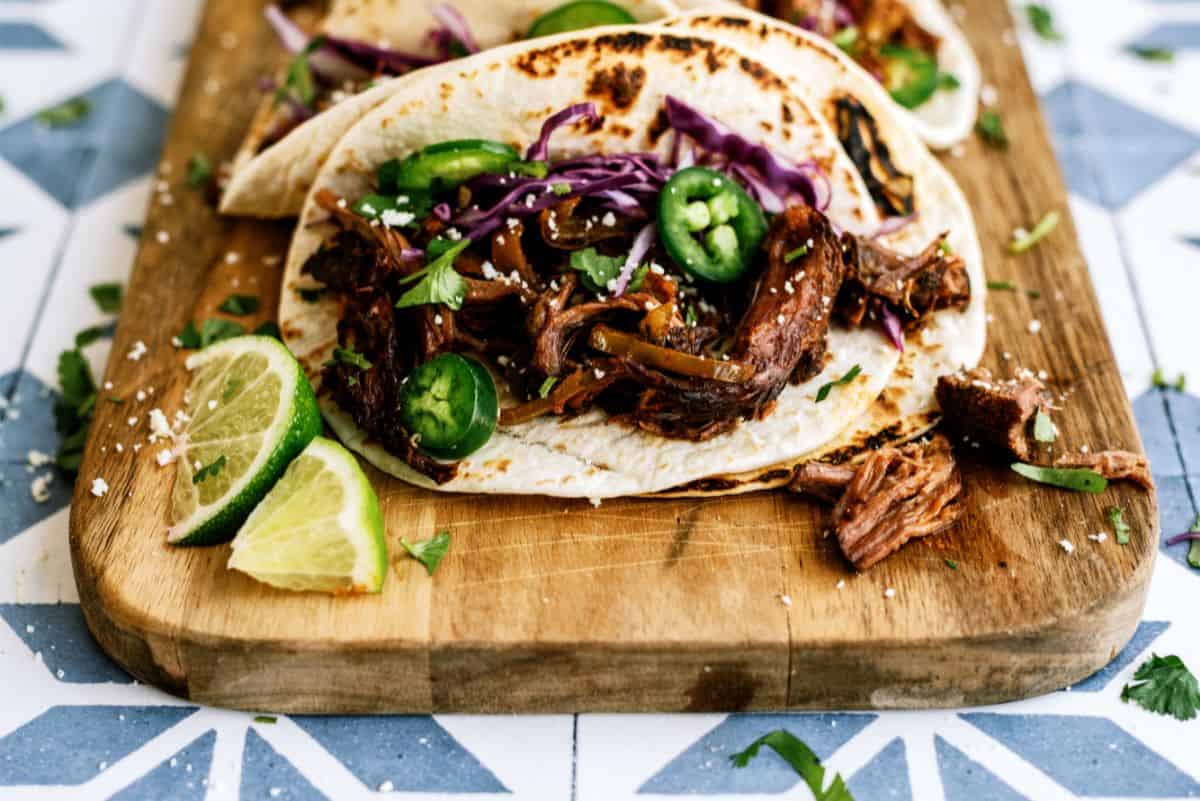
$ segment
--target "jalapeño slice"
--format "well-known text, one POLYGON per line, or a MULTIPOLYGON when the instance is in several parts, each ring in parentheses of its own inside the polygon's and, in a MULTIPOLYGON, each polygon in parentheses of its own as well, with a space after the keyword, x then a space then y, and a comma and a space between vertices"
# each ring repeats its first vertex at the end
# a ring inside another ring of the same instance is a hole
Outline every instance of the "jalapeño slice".
POLYGON ((657 219, 661 239, 668 254, 677 265, 697 278, 716 283, 730 283, 744 275, 758 251, 767 229, 767 224, 761 208, 735 181, 720 173, 704 167, 689 167, 675 173, 665 185, 659 197, 657 219))
POLYGON ((417 367, 410 375, 402 390, 399 402, 400 421, 411 434, 420 449, 437 458, 451 460, 460 459, 476 451, 486 443, 496 428, 498 416, 498 402, 494 381, 485 367, 473 358, 447 352, 417 367))
POLYGON ((409 191, 438 191, 455 187, 480 174, 501 172, 513 162, 519 161, 520 157, 514 148, 499 142, 477 139, 463 139, 443 142, 427 147, 400 160, 394 159, 384 163, 378 170, 379 191, 384 194, 394 194, 409 191))
POLYGON ((895 101, 906 108, 914 109, 928 101, 938 89, 939 83, 938 63, 935 56, 925 51, 896 45, 885 45, 879 50, 885 61, 884 76, 885 86, 895 101))
POLYGON ((532 38, 605 25, 634 24, 636 20, 631 13, 621 6, 602 0, 576 0, 562 5, 550 10, 535 20, 525 38, 532 38))

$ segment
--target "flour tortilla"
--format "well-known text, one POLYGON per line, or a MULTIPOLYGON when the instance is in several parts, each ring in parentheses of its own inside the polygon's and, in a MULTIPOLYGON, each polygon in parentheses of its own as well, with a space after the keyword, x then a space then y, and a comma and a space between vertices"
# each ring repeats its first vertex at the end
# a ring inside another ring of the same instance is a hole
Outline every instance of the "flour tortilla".
MULTIPOLYGON (((364 115, 397 92, 405 76, 383 80, 371 88, 343 100, 295 128, 278 141, 263 149, 263 141, 273 124, 273 99, 265 97, 235 158, 220 203, 224 214, 267 218, 296 217, 320 167, 338 140, 364 115)), ((379 44, 407 52, 434 55, 427 33, 438 25, 430 12, 432 4, 407 0, 335 0, 321 25, 322 33, 379 44)), ((516 42, 516 48, 526 44, 519 41, 539 15, 562 4, 562 0, 454 0, 453 5, 465 19, 480 48, 493 48, 516 42)), ((678 11, 672 0, 617 0, 639 22, 662 19, 678 11)))
POLYGON ((897 168, 913 176, 916 219, 895 233, 880 238, 890 249, 907 254, 917 253, 943 232, 949 232, 948 244, 965 262, 973 295, 967 309, 935 312, 931 322, 917 334, 907 337, 906 349, 888 387, 862 418, 835 439, 803 457, 759 470, 711 477, 706 482, 687 488, 688 495, 739 492, 778 486, 787 482, 791 467, 804 460, 853 461, 870 449, 905 442, 927 431, 938 419, 934 391, 938 376, 978 364, 986 342, 986 284, 981 250, 971 210, 955 181, 909 127, 905 111, 893 102, 884 88, 841 51, 821 37, 775 19, 743 9, 723 6, 721 12, 696 11, 668 20, 667 27, 716 37, 752 52, 807 98, 832 122, 836 98, 849 94, 859 101, 872 116, 897 168))
MULTIPOLYGON (((939 38, 940 44, 936 55, 939 71, 954 75, 960 83, 956 90, 940 90, 918 108, 910 110, 901 107, 888 97, 888 102, 895 106, 896 115, 912 128, 929 147, 939 150, 948 149, 959 143, 971 133, 975 122, 981 85, 980 68, 972 50, 964 35, 947 13, 940 0, 904 0, 918 24, 939 38)), ((842 57, 846 54, 821 36, 770 17, 752 12, 737 4, 723 0, 676 0, 676 5, 687 15, 748 17, 755 20, 776 23, 797 32, 809 40, 821 43, 842 57)), ((855 64, 864 81, 878 85, 878 81, 855 64)))
MULTIPOLYGON (((313 186, 352 199, 369 192, 376 165, 430 144, 461 137, 491 138, 522 146, 534 141, 546 116, 571 103, 592 99, 605 119, 597 132, 580 125, 559 130, 551 141, 551 160, 587 153, 653 150, 666 154, 671 136, 651 137, 652 125, 668 93, 697 107, 754 140, 798 162, 811 158, 823 166, 834 187, 830 216, 841 228, 864 234, 877 230, 881 221, 861 179, 824 120, 779 77, 735 47, 708 38, 634 27, 550 38, 520 49, 505 48, 409 75, 396 95, 364 117, 336 146, 313 186), (630 73, 641 69, 645 82, 632 101, 589 92, 594 76, 618 66, 630 73)), ((830 335, 831 360, 821 375, 803 384, 786 387, 768 418, 743 424, 727 434, 699 443, 665 438, 609 421, 597 410, 572 419, 550 416, 499 430, 484 448, 462 461, 458 477, 436 489, 465 492, 520 493, 597 498, 653 493, 720 473, 749 471, 797 458, 830 441, 863 415, 888 384, 900 356, 878 330, 833 328, 830 335), (863 375, 816 405, 816 389, 846 373, 856 363, 863 375)), ((318 387, 321 367, 336 343, 337 301, 325 298, 306 304, 296 290, 317 285, 300 268, 332 230, 310 193, 289 253, 280 306, 280 324, 284 339, 318 387)), ((326 396, 322 402, 326 418, 340 438, 379 469, 425 487, 433 484, 372 442, 326 396)))

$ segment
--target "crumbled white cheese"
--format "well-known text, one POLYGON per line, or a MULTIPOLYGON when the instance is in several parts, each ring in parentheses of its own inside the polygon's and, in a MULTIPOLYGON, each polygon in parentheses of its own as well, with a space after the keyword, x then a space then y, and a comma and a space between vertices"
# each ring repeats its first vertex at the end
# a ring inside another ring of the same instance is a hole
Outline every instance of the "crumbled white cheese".
POLYGON ((141 340, 137 340, 127 354, 126 359, 134 361, 138 361, 147 353, 148 349, 145 343, 141 340))
POLYGON ((1107 540, 1107 532, 1098 532, 1093 534, 1087 535, 1089 539, 1096 542, 1103 542, 1107 540))
POLYGON ((616 219, 615 215, 612 211, 608 211, 601 219, 602 224, 607 227, 613 227, 616 223, 616 219))
POLYGON ((32 448, 26 455, 28 465, 33 468, 38 468, 54 461, 54 458, 50 455, 32 448))
POLYGON ((170 237, 169 233, 165 230, 159 230, 156 234, 156 239, 158 243, 162 244, 166 244, 170 241, 170 237))
POLYGON ((792 607, 792 600, 790 596, 791 595, 783 594, 779 596, 779 597, 782 604, 786 607, 792 607))
POLYGON ((386 780, 378 786, 378 792, 391 792, 394 790, 394 786, 393 782, 389 780, 386 780))
POLYGON ((1068 554, 1074 553, 1075 547, 1072 542, 1066 539, 1061 539, 1058 543, 1063 550, 1068 554))
POLYGON ((92 483, 91 488, 91 494, 97 497, 102 497, 109 491, 109 486, 103 478, 95 478, 92 483))
POLYGON ((990 107, 995 106, 998 101, 998 92, 995 86, 988 84, 984 84, 980 89, 980 101, 986 106, 990 107))
POLYGON ((131 427, 136 426, 139 420, 139 418, 135 416, 132 416, 127 419, 127 425, 131 427))
POLYGON ((165 415, 160 408, 157 407, 149 411, 149 424, 152 436, 157 437, 170 437, 173 433, 165 415))
POLYGON ((896 594, 896 590, 890 587, 885 590, 884 595, 887 598, 893 598, 896 594))
POLYGON ((1028 324, 1027 329, 1030 334, 1038 334, 1042 328, 1042 324, 1040 320, 1036 319, 1032 319, 1028 324))
POLYGON ((49 485, 53 479, 53 473, 48 472, 40 476, 34 478, 31 483, 30 488, 31 495, 34 501, 38 503, 44 503, 48 501, 50 497, 49 485))
POLYGON ((601 499, 596 497, 591 497, 593 498, 589 498, 589 502, 595 507, 598 508, 601 506, 601 499))
POLYGON ((388 209, 383 212, 380 218, 384 225, 391 227, 400 227, 408 224, 414 221, 415 215, 411 212, 388 209))
POLYGON ((173 451, 169 449, 160 450, 156 455, 156 461, 159 466, 165 466, 174 462, 176 457, 173 451))
POLYGON ((226 264, 237 264, 240 260, 240 253, 233 251, 228 251, 224 256, 224 260, 226 264))
POLYGON ((846 584, 845 580, 844 579, 840 579, 835 586, 836 588, 840 590, 844 588, 846 584))

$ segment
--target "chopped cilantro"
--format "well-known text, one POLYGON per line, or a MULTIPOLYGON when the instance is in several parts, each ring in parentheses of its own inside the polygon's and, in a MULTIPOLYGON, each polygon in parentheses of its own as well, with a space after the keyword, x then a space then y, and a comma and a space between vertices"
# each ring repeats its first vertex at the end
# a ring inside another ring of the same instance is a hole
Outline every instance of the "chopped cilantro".
POLYGON ((939 250, 942 254, 947 255, 953 254, 953 250, 947 240, 941 239, 938 243, 939 250))
POLYGON ((123 300, 123 286, 119 283, 111 282, 92 285, 88 291, 97 306, 103 313, 112 314, 120 311, 123 300))
POLYGON ((354 367, 360 370, 368 370, 372 368, 373 364, 360 353, 351 348, 334 347, 331 361, 326 362, 326 366, 341 363, 354 367))
POLYGON ((438 565, 447 552, 450 545, 450 531, 443 530, 435 534, 432 538, 410 543, 402 537, 401 545, 412 557, 424 565, 427 571, 428 575, 432 576, 438 565))
POLYGON ((544 161, 518 161, 507 165, 505 169, 515 175, 535 178, 536 179, 543 179, 547 176, 549 167, 548 162, 544 161))
POLYGON ((986 287, 990 290, 1003 291, 1016 291, 1018 288, 1016 284, 1010 281, 989 280, 986 287))
POLYGON ((946 558, 945 557, 944 562, 946 566, 953 570, 958 570, 958 562, 952 559, 946 558))
POLYGON ((239 336, 245 333, 244 327, 235 322, 217 318, 211 318, 203 321, 200 328, 200 344, 202 348, 233 337, 239 336))
POLYGON ((1125 685, 1121 693, 1121 700, 1125 702, 1132 700, 1149 711, 1159 714, 1172 716, 1181 721, 1194 719, 1200 709, 1200 684, 1181 659, 1174 655, 1163 657, 1153 654, 1151 658, 1140 666, 1134 674, 1134 683, 1125 685))
POLYGON ((305 303, 313 303, 317 302, 326 290, 322 287, 318 288, 301 288, 297 290, 300 297, 305 303))
POLYGON ((1031 27, 1043 40, 1055 42, 1062 40, 1062 34, 1055 29, 1053 16, 1049 9, 1039 4, 1029 4, 1025 6, 1027 18, 1031 27))
POLYGON ((277 89, 275 97, 276 103, 292 100, 311 110, 316 96, 316 83, 309 62, 311 55, 324 44, 324 37, 315 37, 299 52, 294 57, 290 63, 282 86, 277 89))
POLYGON ((851 25, 841 29, 835 33, 830 37, 830 41, 836 46, 848 54, 853 55, 859 36, 859 29, 855 26, 851 25))
MULTIPOLYGON (((1190 543, 1187 559, 1189 565, 1194 568, 1200 569, 1200 539, 1193 539, 1190 543)), ((1200 516, 1199 514, 1188 531, 1192 532, 1200 532, 1200 516)))
POLYGON ((63 351, 59 356, 57 371, 60 394, 54 405, 55 428, 60 437, 60 444, 56 460, 59 467, 73 474, 78 470, 97 398, 97 387, 89 364, 78 348, 63 351))
POLYGON ((802 245, 788 252, 784 257, 785 263, 790 263, 807 255, 809 249, 807 245, 802 245))
MULTIPOLYGON (((586 288, 598 294, 604 294, 610 291, 609 285, 618 278, 625 261, 625 257, 607 256, 600 254, 593 246, 582 250, 572 252, 570 258, 570 267, 582 274, 582 282, 586 288)), ((626 287, 627 291, 638 291, 641 287, 649 267, 646 263, 637 268, 626 287)))
POLYGON ((1014 237, 1013 241, 1009 243, 1009 252, 1015 255, 1026 252, 1051 233, 1057 226, 1060 220, 1060 213, 1056 210, 1052 210, 1043 216, 1033 229, 1026 234, 1014 237))
POLYGON ((1179 392, 1184 392, 1186 385, 1186 376, 1181 372, 1173 383, 1169 382, 1164 372, 1161 368, 1156 368, 1152 375, 1152 387, 1159 389, 1174 389, 1179 392))
POLYGON ((552 389, 557 382, 557 378, 553 376, 549 376, 543 381, 539 387, 538 393, 540 398, 546 398, 550 393, 552 389))
POLYGON ((258 715, 253 718, 254 722, 262 724, 274 724, 277 722, 277 718, 275 716, 263 715, 258 715))
POLYGON ((188 320, 184 327, 176 337, 179 343, 179 347, 187 349, 197 349, 201 347, 201 341, 200 334, 195 324, 192 320, 188 320))
POLYGON ((106 399, 111 403, 116 404, 122 404, 126 401, 124 399, 116 396, 110 396, 106 399))
POLYGON ((198 484, 206 480, 219 474, 226 464, 226 456, 222 454, 211 463, 198 469, 193 475, 192 480, 192 484, 198 484))
POLYGON ((568 195, 571 191, 571 187, 569 183, 563 182, 556 182, 551 185, 551 189, 554 194, 559 196, 568 195))
POLYGON ((1174 389, 1178 392, 1184 392, 1186 385, 1186 377, 1184 373, 1180 373, 1177 378, 1173 386, 1174 389))
POLYGON ((1170 48, 1158 46, 1146 46, 1130 45, 1126 50, 1141 59, 1148 61, 1167 63, 1173 62, 1175 57, 1174 51, 1170 48))
POLYGON ((1130 540, 1129 536, 1131 529, 1124 519, 1122 509, 1116 505, 1107 507, 1106 512, 1106 516, 1114 531, 1116 540, 1120 544, 1128 544, 1130 540))
POLYGON ((281 332, 277 324, 273 321, 265 321, 255 328, 251 333, 256 336, 265 336, 281 340, 281 332))
POLYGON ((240 316, 252 314, 258 310, 259 305, 259 301, 256 296, 240 294, 231 294, 218 306, 218 310, 227 313, 240 316))
POLYGON ((844 386, 854 380, 861 372, 861 366, 855 363, 842 377, 821 386, 818 390, 816 397, 816 403, 823 402, 827 398, 831 391, 836 386, 844 386))
POLYGON ((1107 479, 1093 470, 1081 468, 1052 468, 1018 462, 1011 465, 1012 470, 1022 476, 1034 481, 1070 490, 1097 493, 1103 492, 1107 485, 1107 479))
POLYGON ((688 326, 694 327, 698 322, 698 316, 694 304, 688 304, 685 309, 685 321, 688 326))
POLYGON ((1057 437, 1057 429, 1048 414, 1039 408, 1034 418, 1033 432, 1034 438, 1037 442, 1046 443, 1051 443, 1055 441, 1057 437))
POLYGON ((397 309, 420 305, 442 303, 454 310, 460 309, 467 290, 466 281, 454 269, 453 264, 456 257, 470 244, 471 240, 464 238, 447 249, 418 271, 402 279, 402 283, 418 282, 403 294, 396 303, 397 309))
POLYGON ((189 159, 187 165, 187 184, 193 188, 199 188, 206 184, 209 180, 212 174, 212 165, 208 158, 204 153, 196 152, 189 159))
POLYGON ((815 801, 854 801, 841 776, 835 775, 829 787, 825 787, 825 771, 815 753, 804 743, 786 730, 780 729, 768 733, 753 742, 744 751, 731 755, 730 759, 735 767, 743 768, 756 756, 764 745, 772 749, 791 766, 794 771, 804 780, 814 797, 815 801))
POLYGON ((106 334, 107 330, 106 326, 91 326, 78 332, 75 337, 75 348, 82 348, 87 346, 100 339, 106 334))
POLYGON ((937 89, 945 91, 951 91, 960 88, 961 84, 956 75, 939 71, 937 75, 937 89))
POLYGON ((995 110, 987 109, 980 113, 975 128, 976 132, 985 143, 993 148, 1004 149, 1008 147, 1009 141, 1003 125, 1003 120, 995 110))
POLYGON ((87 98, 77 97, 57 105, 43 110, 37 113, 36 117, 38 121, 51 128, 58 128, 69 127, 79 124, 91 113, 91 103, 87 98))

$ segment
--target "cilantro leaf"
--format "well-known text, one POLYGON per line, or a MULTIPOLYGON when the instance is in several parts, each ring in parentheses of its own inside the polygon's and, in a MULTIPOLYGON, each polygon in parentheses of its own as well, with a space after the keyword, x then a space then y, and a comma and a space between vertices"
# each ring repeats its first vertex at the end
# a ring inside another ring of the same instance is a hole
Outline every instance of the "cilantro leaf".
POLYGON ((1054 42, 1062 40, 1062 34, 1055 29, 1053 16, 1050 10, 1039 4, 1028 4, 1025 8, 1029 23, 1033 30, 1044 40, 1054 42))
POLYGON ((818 390, 815 402, 820 403, 827 399, 831 391, 834 387, 847 385, 857 377, 862 371, 860 364, 855 364, 841 377, 835 380, 822 385, 818 390))
POLYGON ((195 324, 192 320, 188 320, 184 327, 176 337, 179 343, 179 347, 187 349, 197 349, 201 347, 201 338, 200 333, 195 324))
POLYGON ((75 126, 87 118, 91 111, 91 102, 85 97, 76 97, 60 104, 43 110, 37 113, 36 117, 38 121, 51 128, 59 128, 75 126))
POLYGON ((401 545, 412 557, 424 565, 429 576, 432 576, 438 565, 447 552, 450 545, 450 531, 443 530, 435 534, 432 538, 410 543, 402 537, 401 545))
POLYGON ((539 397, 543 399, 548 396, 556 383, 558 379, 554 376, 550 376, 543 381, 539 387, 538 393, 539 397))
POLYGON ((955 74, 938 71, 937 77, 937 89, 947 91, 957 90, 962 84, 955 74))
POLYGON ((316 96, 316 82, 309 63, 310 56, 324 44, 324 37, 315 37, 301 51, 297 53, 289 64, 283 84, 275 93, 276 104, 290 99, 311 110, 316 96))
POLYGON ((355 367, 361 370, 368 370, 372 368, 373 364, 362 355, 352 348, 335 347, 333 351, 332 358, 325 364, 328 366, 340 363, 355 367))
POLYGON ((1172 716, 1181 721, 1195 718, 1200 707, 1200 684, 1179 657, 1174 655, 1162 657, 1152 653, 1151 658, 1140 666, 1134 675, 1134 683, 1125 685, 1121 694, 1121 700, 1125 702, 1132 700, 1149 711, 1172 716))
POLYGON ((839 30, 830 37, 830 41, 840 49, 850 55, 854 55, 859 37, 859 30, 857 26, 850 25, 839 30))
POLYGON ((57 368, 60 395, 54 404, 55 429, 60 436, 60 443, 56 461, 61 468, 69 472, 74 472, 78 470, 97 398, 97 387, 89 364, 78 348, 63 351, 59 357, 57 368))
POLYGON ((112 282, 92 285, 88 290, 90 295, 102 313, 113 314, 121 310, 123 299, 123 286, 119 283, 112 282))
POLYGON ((91 344, 106 335, 107 331, 107 326, 91 326, 78 332, 75 337, 75 347, 79 349, 91 344))
POLYGON ((265 715, 258 715, 253 718, 254 722, 262 724, 273 724, 277 723, 277 719, 275 716, 265 715))
POLYGON ((1110 524, 1114 530, 1116 541, 1120 544, 1128 544, 1130 540, 1129 535, 1131 528, 1124 520, 1122 509, 1116 505, 1107 507, 1106 512, 1106 516, 1110 524))
POLYGON ((442 303, 454 310, 460 309, 467 289, 466 281, 453 268, 454 259, 470 244, 471 239, 462 239, 437 257, 421 270, 402 279, 402 283, 417 281, 416 285, 403 294, 395 304, 398 309, 421 305, 442 303))
MULTIPOLYGON (((1200 569, 1200 539, 1195 539, 1190 542, 1189 551, 1187 557, 1188 564, 1193 568, 1200 569)), ((1195 532, 1200 532, 1200 515, 1196 515, 1198 516, 1188 531, 1195 532)))
MULTIPOLYGON (((610 284, 618 278, 626 259, 622 256, 606 256, 599 253, 593 246, 581 250, 572 252, 570 258, 570 267, 582 274, 582 282, 587 289, 598 294, 603 294, 611 291, 610 284)), ((626 288, 626 291, 638 291, 641 287, 648 269, 647 263, 637 267, 626 288)))
POLYGON ((1055 441, 1057 437, 1057 429, 1049 416, 1039 408, 1034 418, 1033 434, 1036 441, 1043 443, 1051 443, 1055 441))
POLYGON ((235 294, 231 294, 218 306, 218 310, 227 313, 240 316, 245 315, 252 314, 258 310, 259 306, 259 301, 257 297, 252 295, 235 294))
POLYGON ((1003 125, 1003 121, 997 111, 988 109, 981 112, 975 126, 976 132, 987 145, 999 149, 1007 149, 1009 142, 1003 125))
POLYGON ((1148 61, 1167 63, 1173 62, 1175 57, 1175 51, 1167 47, 1155 46, 1146 46, 1130 45, 1126 50, 1141 59, 1148 61))
POLYGON ((265 336, 281 340, 281 332, 278 325, 273 321, 265 321, 253 330, 251 334, 257 336, 265 336))
POLYGON ((207 347, 218 342, 244 334, 245 330, 243 326, 235 322, 217 318, 211 318, 203 321, 200 327, 200 347, 207 347))
POLYGON ((1032 230, 1023 235, 1015 236, 1009 245, 1009 252, 1015 255, 1026 252, 1047 236, 1057 227, 1061 216, 1057 210, 1051 210, 1042 217, 1032 230))
POLYGON ((190 187, 195 188, 199 188, 208 182, 212 174, 212 166, 210 161, 204 153, 200 152, 196 152, 189 159, 187 165, 187 182, 190 187))
POLYGON ((772 749, 791 766, 794 771, 803 779, 813 794, 815 801, 854 801, 841 776, 835 775, 829 787, 825 787, 825 771, 815 753, 803 742, 785 730, 779 729, 762 736, 743 751, 730 757, 735 767, 741 768, 746 766, 759 752, 764 745, 772 749))
POLYGON ((789 264, 799 258, 801 258, 807 254, 809 249, 807 245, 801 245, 785 254, 784 261, 789 264))
POLYGON ((192 478, 193 485, 201 483, 211 477, 216 477, 226 465, 226 456, 222 453, 210 464, 202 467, 195 472, 192 478))
POLYGON ((1083 468, 1054 468, 1017 462, 1010 466, 1013 471, 1033 481, 1076 491, 1099 493, 1104 491, 1108 483, 1104 476, 1092 470, 1083 468))

